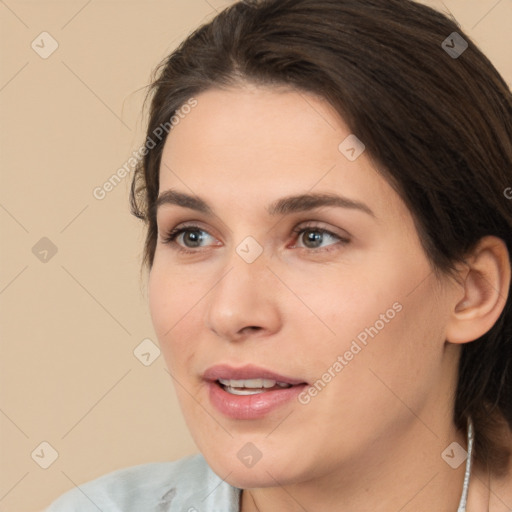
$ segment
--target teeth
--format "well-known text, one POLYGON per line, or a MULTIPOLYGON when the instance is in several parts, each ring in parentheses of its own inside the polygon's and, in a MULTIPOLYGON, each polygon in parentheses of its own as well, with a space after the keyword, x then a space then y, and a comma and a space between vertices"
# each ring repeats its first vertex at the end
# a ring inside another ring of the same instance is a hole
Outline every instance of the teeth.
POLYGON ((264 393, 266 392, 263 388, 257 389, 242 389, 229 387, 225 386, 225 391, 231 394, 238 395, 252 395, 264 393))
MULTIPOLYGON (((230 388, 243 388, 256 390, 260 390, 263 388, 272 388, 277 385, 283 388, 290 387, 292 386, 287 383, 279 382, 269 379, 247 379, 243 380, 225 379, 219 379, 219 382, 223 385, 230 388)), ((244 393, 242 394, 253 394, 251 393, 244 393)))

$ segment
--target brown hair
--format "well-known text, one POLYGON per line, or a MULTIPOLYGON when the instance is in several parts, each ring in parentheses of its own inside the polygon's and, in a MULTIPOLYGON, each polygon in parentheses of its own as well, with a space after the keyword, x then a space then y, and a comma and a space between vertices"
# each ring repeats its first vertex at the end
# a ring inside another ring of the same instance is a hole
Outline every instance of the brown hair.
MULTIPOLYGON (((503 192, 512 185, 512 94, 492 64, 451 19, 432 9, 409 0, 265 0, 238 2, 195 31, 157 68, 148 96, 152 95, 147 136, 166 123, 190 98, 210 88, 230 87, 245 82, 270 86, 284 85, 325 98, 364 144, 377 169, 397 191, 410 210, 425 251, 435 273, 454 274, 455 268, 484 235, 494 235, 504 240, 512 255, 512 203, 503 192), (441 44, 456 31, 469 45, 461 55, 450 55, 441 44)), ((462 345, 454 412, 454 424, 465 433, 468 416, 474 420, 476 458, 497 475, 505 473, 511 450, 498 436, 498 427, 507 424, 512 430, 512 308, 510 294, 503 312, 492 329, 476 341, 462 345)), ((134 174, 130 198, 132 213, 147 224, 143 265, 151 270, 157 238, 155 203, 159 192, 159 169, 165 136, 140 160, 134 174)))

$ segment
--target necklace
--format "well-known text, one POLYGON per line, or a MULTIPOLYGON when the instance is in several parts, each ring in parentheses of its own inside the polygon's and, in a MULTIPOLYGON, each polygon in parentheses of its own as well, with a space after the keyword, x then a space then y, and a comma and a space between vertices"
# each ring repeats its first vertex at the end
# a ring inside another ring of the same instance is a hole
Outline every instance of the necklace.
POLYGON ((467 497, 468 493, 470 476, 471 475, 472 459, 473 443, 474 439, 473 424, 471 418, 468 418, 468 425, 467 444, 468 446, 465 472, 463 488, 461 497, 457 512, 466 512, 467 497))

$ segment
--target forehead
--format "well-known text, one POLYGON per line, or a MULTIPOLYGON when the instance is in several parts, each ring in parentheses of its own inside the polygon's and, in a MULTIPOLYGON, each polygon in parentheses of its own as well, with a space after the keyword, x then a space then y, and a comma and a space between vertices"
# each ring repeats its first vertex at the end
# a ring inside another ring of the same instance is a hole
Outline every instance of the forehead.
POLYGON ((275 89, 251 86, 226 90, 212 89, 197 96, 197 105, 170 133, 163 153, 174 161, 207 159, 214 152, 225 158, 230 153, 234 159, 239 158, 246 159, 246 168, 252 163, 246 157, 251 156, 269 160, 269 157, 296 159, 300 156, 312 157, 312 151, 316 152, 316 161, 332 159, 333 150, 332 146, 333 142, 349 132, 327 102, 302 92, 298 92, 283 88, 275 89), (184 154, 195 145, 195 154, 184 154), (302 143, 306 140, 310 141, 305 147, 302 143))
POLYGON ((268 204, 277 197, 309 191, 320 192, 334 192, 370 203, 378 216, 391 208, 395 214, 403 215, 405 206, 388 183, 374 168, 369 158, 364 152, 354 161, 349 160, 341 150, 348 137, 353 136, 345 123, 326 101, 311 94, 285 89, 275 89, 251 86, 226 90, 213 89, 196 96, 197 104, 170 132, 163 151, 160 173, 160 193, 171 188, 205 197, 215 197, 221 203, 229 201, 247 209, 252 203, 268 204))

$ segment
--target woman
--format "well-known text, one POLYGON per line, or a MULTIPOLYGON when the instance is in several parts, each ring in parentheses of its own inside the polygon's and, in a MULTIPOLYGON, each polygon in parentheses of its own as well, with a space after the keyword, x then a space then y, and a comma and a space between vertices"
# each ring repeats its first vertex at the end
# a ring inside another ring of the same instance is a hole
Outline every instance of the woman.
POLYGON ((62 496, 48 511, 314 511, 509 511, 512 507, 512 310, 510 294, 512 234, 512 95, 497 71, 454 22, 432 9, 408 0, 266 0, 236 3, 194 33, 162 63, 153 85, 147 144, 132 184, 131 211, 147 224, 144 263, 149 272, 149 300, 153 323, 188 426, 201 454, 174 462, 142 465, 113 472, 62 496))

